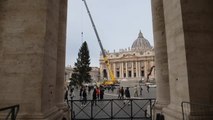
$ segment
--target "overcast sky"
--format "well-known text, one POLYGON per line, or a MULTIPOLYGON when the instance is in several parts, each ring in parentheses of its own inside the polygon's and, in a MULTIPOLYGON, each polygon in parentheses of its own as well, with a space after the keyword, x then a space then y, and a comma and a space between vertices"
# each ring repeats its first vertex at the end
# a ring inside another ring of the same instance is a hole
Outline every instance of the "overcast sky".
MULTIPOLYGON (((153 47, 153 38, 152 23, 151 8, 151 4, 150 0, 87 0, 87 3, 94 21, 104 48, 105 49, 111 52, 115 51, 119 51, 119 49, 131 47, 132 43, 137 39, 139 31, 141 30, 145 38, 148 39, 153 47)), ((86 9, 82 0, 68 0, 68 9, 67 30, 66 53, 66 65, 74 66, 74 62, 76 62, 77 55, 80 48, 82 44, 82 41, 86 41, 88 44, 90 54, 91 62, 91 66, 95 66, 99 67, 99 62, 100 48, 89 18, 86 9), (83 37, 81 36, 81 32, 83 32, 83 37)))

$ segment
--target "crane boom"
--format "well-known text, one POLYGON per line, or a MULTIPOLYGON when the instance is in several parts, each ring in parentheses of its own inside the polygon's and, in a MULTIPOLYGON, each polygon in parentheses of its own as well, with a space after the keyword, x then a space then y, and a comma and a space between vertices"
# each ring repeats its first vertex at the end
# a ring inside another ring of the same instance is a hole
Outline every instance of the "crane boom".
POLYGON ((100 47, 103 55, 103 58, 109 72, 110 77, 112 82, 115 82, 113 83, 117 82, 115 79, 114 75, 110 67, 109 58, 108 60, 107 56, 105 52, 102 44, 99 36, 95 25, 90 12, 86 2, 86 0, 82 0, 84 3, 88 14, 91 22, 96 36, 100 47))

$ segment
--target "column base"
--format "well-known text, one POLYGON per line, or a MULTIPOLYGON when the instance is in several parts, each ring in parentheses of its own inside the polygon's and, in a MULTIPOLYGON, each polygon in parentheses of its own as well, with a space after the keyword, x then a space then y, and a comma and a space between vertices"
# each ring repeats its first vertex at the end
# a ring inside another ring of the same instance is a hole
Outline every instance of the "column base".
POLYGON ((169 106, 164 108, 163 107, 162 112, 165 118, 165 120, 182 120, 183 119, 181 106, 178 106, 170 104, 171 105, 167 105, 169 106))
POLYGON ((162 109, 167 107, 169 103, 167 102, 160 102, 156 101, 153 111, 153 116, 154 120, 156 119, 156 115, 159 113, 162 113, 162 109))
MULTIPOLYGON (((69 117, 70 115, 69 109, 65 109, 63 106, 63 109, 55 106, 56 107, 54 107, 47 112, 43 113, 33 113, 35 114, 31 113, 33 114, 25 113, 20 113, 20 110, 17 117, 17 120, 36 120, 34 119, 39 120, 62 120, 62 118, 66 118, 68 120, 71 118, 69 117)), ((3 119, 5 119, 5 117, 6 116, 2 115, 0 116, 0 120, 3 119)))

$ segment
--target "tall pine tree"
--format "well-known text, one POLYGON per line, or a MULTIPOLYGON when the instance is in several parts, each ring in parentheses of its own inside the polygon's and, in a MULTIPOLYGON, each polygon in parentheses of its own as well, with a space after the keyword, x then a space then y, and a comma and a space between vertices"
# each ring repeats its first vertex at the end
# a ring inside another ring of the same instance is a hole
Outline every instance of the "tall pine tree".
POLYGON ((71 84, 76 85, 76 84, 81 85, 82 85, 83 82, 87 83, 91 82, 91 77, 89 72, 91 71, 90 62, 90 57, 88 47, 86 41, 82 44, 82 45, 79 51, 77 61, 75 64, 71 80, 71 84))

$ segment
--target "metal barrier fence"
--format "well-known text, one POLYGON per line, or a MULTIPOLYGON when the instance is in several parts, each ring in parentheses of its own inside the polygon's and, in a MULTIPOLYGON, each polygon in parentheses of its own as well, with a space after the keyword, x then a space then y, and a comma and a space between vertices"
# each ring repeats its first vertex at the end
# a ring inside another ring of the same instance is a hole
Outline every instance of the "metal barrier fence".
POLYGON ((84 101, 80 100, 72 100, 70 101, 71 105, 71 119, 74 120, 106 120, 108 119, 113 120, 120 119, 125 120, 123 119, 130 120, 140 119, 143 120, 152 120, 152 110, 155 100, 156 99, 105 99, 103 100, 95 101, 91 100, 87 100, 86 103, 84 101))
POLYGON ((13 105, 15 106, 4 107, 6 108, 1 108, 0 111, 2 114, 1 115, 5 116, 5 119, 3 120, 16 120, 17 115, 19 110, 19 105, 13 105))
POLYGON ((196 103, 186 102, 182 102, 181 104, 182 110, 183 120, 213 120, 213 105, 202 104, 196 103))

